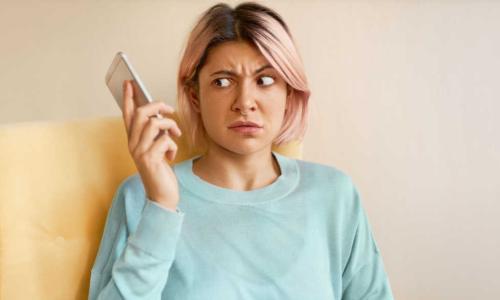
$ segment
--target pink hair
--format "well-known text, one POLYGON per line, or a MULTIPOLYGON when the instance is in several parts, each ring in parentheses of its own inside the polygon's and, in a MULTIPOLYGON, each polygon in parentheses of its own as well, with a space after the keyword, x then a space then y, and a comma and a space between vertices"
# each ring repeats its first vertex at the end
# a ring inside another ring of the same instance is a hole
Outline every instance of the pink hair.
POLYGON ((308 124, 308 100, 310 96, 310 92, 301 59, 287 25, 277 13, 271 9, 253 2, 244 2, 233 9, 226 4, 220 3, 213 6, 202 14, 189 36, 179 67, 177 86, 177 93, 178 117, 184 132, 188 134, 188 145, 191 152, 194 148, 206 146, 206 133, 200 116, 193 108, 188 96, 192 88, 198 93, 198 73, 204 65, 209 50, 221 43, 229 41, 246 41, 257 47, 262 54, 277 71, 291 89, 291 94, 287 97, 286 110, 281 130, 272 143, 277 146, 288 143, 294 140, 303 140, 308 124))

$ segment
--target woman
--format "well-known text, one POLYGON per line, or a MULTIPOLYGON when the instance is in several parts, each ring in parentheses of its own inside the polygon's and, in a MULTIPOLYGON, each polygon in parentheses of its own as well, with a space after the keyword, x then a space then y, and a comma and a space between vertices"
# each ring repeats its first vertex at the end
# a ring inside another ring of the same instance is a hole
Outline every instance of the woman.
POLYGON ((214 5, 202 15, 190 36, 179 68, 178 85, 178 111, 184 134, 188 134, 190 145, 204 147, 205 153, 171 166, 163 158, 174 159, 177 149, 171 135, 181 136, 179 126, 170 118, 152 118, 158 112, 165 116, 174 112, 173 108, 159 101, 135 109, 130 82, 125 84, 124 121, 128 135, 129 149, 139 172, 124 180, 115 194, 107 219, 99 250, 92 269, 89 299, 393 299, 379 250, 373 236, 358 193, 350 177, 334 167, 290 158, 272 151, 272 146, 302 139, 306 127, 309 92, 301 60, 287 26, 277 12, 258 4, 249 2, 240 4, 234 9, 224 4, 214 5))

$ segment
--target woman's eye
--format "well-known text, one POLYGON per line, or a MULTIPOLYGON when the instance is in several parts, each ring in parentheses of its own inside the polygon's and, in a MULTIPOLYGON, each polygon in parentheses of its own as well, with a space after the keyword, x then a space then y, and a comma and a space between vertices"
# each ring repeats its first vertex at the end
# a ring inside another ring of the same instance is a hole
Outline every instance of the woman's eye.
POLYGON ((274 78, 270 76, 263 76, 259 78, 260 83, 261 82, 265 82, 264 83, 263 85, 267 86, 272 84, 273 82, 274 84, 274 78), (263 79, 265 80, 262 80, 263 79))
MULTIPOLYGON (((261 76, 258 81, 258 83, 264 85, 264 86, 268 86, 274 83, 274 77, 270 76, 261 76)), ((228 87, 230 84, 230 79, 226 78, 218 78, 214 80, 214 83, 219 87, 228 87)))
POLYGON ((229 84, 229 80, 226 78, 219 78, 214 80, 215 84, 220 87, 227 87, 229 84))

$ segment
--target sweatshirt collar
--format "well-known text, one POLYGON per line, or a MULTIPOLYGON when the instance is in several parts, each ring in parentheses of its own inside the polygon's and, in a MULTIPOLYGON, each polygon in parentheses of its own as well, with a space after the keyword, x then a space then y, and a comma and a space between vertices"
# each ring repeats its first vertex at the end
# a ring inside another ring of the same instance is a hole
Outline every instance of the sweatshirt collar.
POLYGON ((174 170, 182 188, 199 197, 205 200, 222 203, 231 204, 254 204, 272 201, 282 198, 289 194, 297 186, 299 179, 299 171, 297 162, 294 158, 287 157, 272 150, 272 154, 276 159, 279 165, 281 173, 274 182, 263 187, 247 191, 240 191, 221 187, 210 183, 204 180, 195 174, 192 169, 194 160, 202 155, 198 155, 174 165, 174 170))

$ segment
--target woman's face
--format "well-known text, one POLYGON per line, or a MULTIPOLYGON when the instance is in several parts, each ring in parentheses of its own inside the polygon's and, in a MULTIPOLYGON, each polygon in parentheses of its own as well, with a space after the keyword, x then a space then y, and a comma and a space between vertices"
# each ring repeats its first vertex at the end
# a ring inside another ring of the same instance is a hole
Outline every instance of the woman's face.
POLYGON ((196 110, 200 113, 206 133, 213 143, 230 151, 242 154, 246 154, 272 146, 272 142, 280 131, 284 116, 287 96, 287 84, 256 48, 247 43, 230 41, 223 43, 212 49, 209 53, 205 64, 199 72, 199 95, 190 94, 196 110), (232 123, 239 120, 257 123, 261 128, 253 132, 244 132, 229 128, 232 123))

